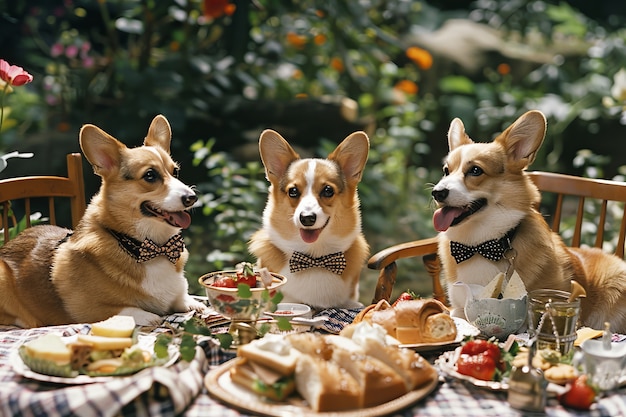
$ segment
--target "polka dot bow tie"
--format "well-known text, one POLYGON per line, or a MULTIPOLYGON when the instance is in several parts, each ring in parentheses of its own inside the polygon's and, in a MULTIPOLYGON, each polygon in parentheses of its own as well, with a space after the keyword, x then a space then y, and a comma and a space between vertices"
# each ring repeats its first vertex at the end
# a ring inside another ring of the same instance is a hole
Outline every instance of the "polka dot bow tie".
POLYGON ((335 253, 316 258, 310 256, 299 252, 294 252, 289 261, 290 272, 297 272, 315 267, 324 268, 338 275, 342 274, 346 267, 346 260, 344 254, 340 252, 335 253))
POLYGON ((500 244, 500 240, 495 240, 495 239, 483 243, 477 246, 468 246, 458 242, 450 241, 450 247, 451 255, 454 257, 457 264, 470 259, 474 254, 478 253, 485 258, 493 261, 497 261, 501 259, 506 249, 500 244))
POLYGON ((159 256, 166 256, 171 263, 176 263, 180 257, 185 247, 184 241, 181 234, 179 233, 170 238, 164 245, 160 246, 148 238, 144 240, 138 250, 137 262, 144 262, 159 256))

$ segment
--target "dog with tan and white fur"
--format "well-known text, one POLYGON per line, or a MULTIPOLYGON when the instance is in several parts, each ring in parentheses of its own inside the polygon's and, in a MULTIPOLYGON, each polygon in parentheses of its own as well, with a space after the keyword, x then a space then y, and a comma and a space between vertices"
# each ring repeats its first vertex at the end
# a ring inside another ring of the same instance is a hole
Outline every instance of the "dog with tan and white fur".
POLYGON ((130 148, 94 125, 84 125, 80 132, 80 145, 85 156, 102 182, 99 192, 94 196, 74 231, 50 225, 33 226, 0 248, 0 324, 28 327, 74 323, 96 322, 118 314, 133 316, 138 324, 158 324, 164 314, 194 310, 203 311, 206 307, 188 295, 188 283, 184 275, 184 266, 189 256, 180 232, 192 222, 188 211, 198 199, 195 192, 177 178, 179 168, 170 155, 171 128, 165 117, 159 115, 153 119, 142 147, 130 148))
POLYGON ((327 158, 301 158, 281 135, 272 130, 265 130, 260 136, 259 147, 267 178, 270 183, 268 199, 263 214, 263 226, 252 236, 249 246, 250 252, 257 257, 258 265, 287 277, 287 282, 282 290, 285 302, 304 303, 319 309, 334 307, 359 307, 359 283, 360 273, 369 253, 369 248, 361 230, 361 217, 357 186, 361 179, 369 151, 369 140, 365 132, 355 132, 342 141, 327 158))
POLYGON ((621 259, 595 248, 567 248, 558 234, 553 232, 536 208, 541 198, 538 189, 524 171, 533 162, 546 134, 546 119, 540 111, 529 111, 520 117, 491 143, 476 143, 469 138, 460 119, 453 119, 448 134, 449 152, 445 159, 444 176, 433 188, 432 194, 439 207, 433 217, 434 228, 439 231, 439 254, 448 286, 449 300, 454 311, 462 312, 465 296, 464 289, 451 285, 458 281, 484 286, 499 273, 505 271, 509 264, 505 257, 493 255, 469 254, 452 257, 451 248, 476 247, 487 242, 492 242, 491 246, 509 247, 515 250, 514 267, 529 291, 546 288, 570 291, 570 280, 575 280, 586 289, 586 297, 581 300, 581 324, 602 330, 605 322, 610 322, 612 331, 626 332, 626 263, 621 259))

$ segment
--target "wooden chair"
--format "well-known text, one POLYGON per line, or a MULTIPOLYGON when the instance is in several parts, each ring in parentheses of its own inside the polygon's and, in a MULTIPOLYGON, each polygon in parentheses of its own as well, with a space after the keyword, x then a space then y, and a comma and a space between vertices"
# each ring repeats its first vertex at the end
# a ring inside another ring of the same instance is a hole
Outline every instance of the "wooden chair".
MULTIPOLYGON (((613 253, 624 259, 624 247, 626 231, 626 214, 623 203, 626 202, 626 183, 614 181, 587 178, 546 172, 533 171, 527 173, 542 193, 541 211, 550 205, 551 229, 559 234, 563 222, 571 217, 570 211, 575 218, 571 240, 565 242, 570 246, 577 247, 584 243, 590 246, 602 248, 607 234, 607 230, 614 229, 617 233, 617 239, 613 253), (583 242, 583 228, 587 206, 590 202, 597 202, 593 207, 599 211, 593 213, 597 227, 594 242, 583 242), (612 212, 609 202, 617 202, 620 222, 618 227, 607 227, 607 213, 612 212), (571 201, 578 202, 572 206, 571 201)), ((433 297, 447 305, 446 294, 440 280, 441 266, 437 253, 437 237, 433 237, 400 244, 382 250, 371 257, 368 263, 368 268, 380 271, 373 301, 375 303, 382 299, 389 300, 396 280, 397 270, 396 260, 410 257, 421 256, 427 271, 432 279, 433 297)))
POLYGON ((68 199, 71 215, 71 225, 64 226, 75 228, 82 217, 86 208, 86 201, 82 162, 82 157, 80 153, 72 153, 67 155, 68 177, 54 176, 35 176, 17 177, 0 180, 0 206, 2 210, 1 227, 3 228, 4 242, 8 242, 12 235, 10 228, 20 229, 18 231, 25 227, 31 227, 31 215, 38 210, 34 209, 35 201, 47 200, 47 215, 50 224, 57 225, 57 213, 56 206, 60 199, 68 199), (14 214, 12 206, 19 204, 22 211, 19 216, 14 214), (20 220, 23 214, 24 223, 20 225, 20 220))

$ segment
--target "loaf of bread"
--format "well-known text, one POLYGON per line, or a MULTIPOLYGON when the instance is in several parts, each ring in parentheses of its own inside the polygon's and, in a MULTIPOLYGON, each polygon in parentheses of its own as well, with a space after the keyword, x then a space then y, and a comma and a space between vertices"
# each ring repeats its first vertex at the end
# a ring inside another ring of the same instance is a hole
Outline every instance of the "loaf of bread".
POLYGON ((401 301, 394 306, 383 300, 375 305, 368 306, 355 317, 353 323, 364 321, 382 326, 388 334, 396 338, 402 344, 435 343, 452 341, 456 339, 457 333, 456 325, 447 308, 440 302, 434 299, 417 299, 401 301))

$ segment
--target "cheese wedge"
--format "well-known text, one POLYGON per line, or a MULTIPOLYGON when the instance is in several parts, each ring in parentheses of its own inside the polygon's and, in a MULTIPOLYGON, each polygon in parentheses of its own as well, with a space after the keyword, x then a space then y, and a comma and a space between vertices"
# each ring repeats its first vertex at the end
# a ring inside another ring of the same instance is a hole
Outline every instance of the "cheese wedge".
POLYGON ((480 293, 478 299, 491 298, 497 298, 500 293, 504 277, 504 273, 498 273, 483 289, 480 293))
POLYGON ((131 316, 115 315, 106 320, 95 323, 92 324, 91 331, 91 335, 110 337, 131 337, 135 327, 135 319, 131 316))
POLYGON ((525 286, 522 280, 517 271, 514 271, 507 285, 504 289, 503 296, 504 299, 521 299, 526 295, 527 291, 525 286))
POLYGON ((24 346, 27 354, 32 357, 52 361, 59 365, 69 364, 71 357, 71 351, 62 340, 61 337, 55 334, 47 334, 27 342, 24 346))
POLYGON ((86 343, 92 345, 94 350, 118 350, 127 348, 132 346, 133 343, 130 337, 126 338, 120 337, 110 337, 91 335, 84 335, 80 334, 76 337, 79 342, 86 343))

